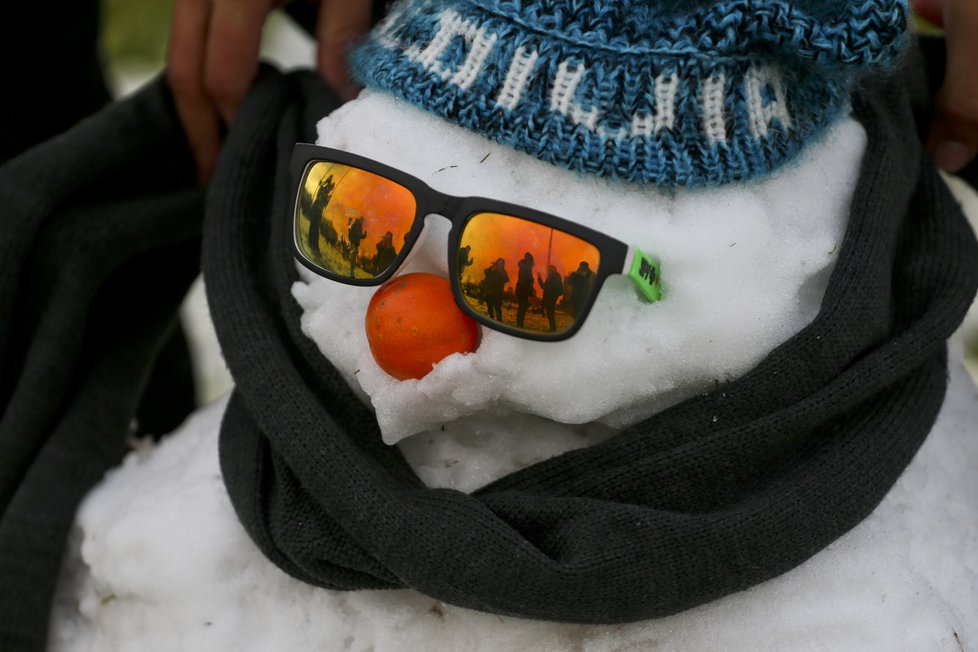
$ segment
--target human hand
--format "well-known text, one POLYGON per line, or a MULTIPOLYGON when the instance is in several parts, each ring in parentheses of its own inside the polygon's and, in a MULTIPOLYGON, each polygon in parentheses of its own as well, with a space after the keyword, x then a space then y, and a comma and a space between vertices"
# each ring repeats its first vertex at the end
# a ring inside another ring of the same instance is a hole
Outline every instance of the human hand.
MULTIPOLYGON (((276 0, 176 0, 167 59, 167 81, 173 93, 177 111, 196 161, 198 177, 204 183, 213 173, 221 143, 222 124, 231 124, 236 112, 257 72, 262 28, 269 14, 280 2, 276 0)), ((347 54, 351 43, 370 29, 372 0, 315 0, 320 5, 316 31, 318 43, 317 68, 344 100, 352 99, 359 90, 347 74, 347 54)))
POLYGON ((948 56, 945 81, 936 98, 935 117, 929 134, 928 147, 938 165, 949 172, 958 172, 978 155, 978 0, 913 0, 914 9, 919 16, 945 29, 948 56))

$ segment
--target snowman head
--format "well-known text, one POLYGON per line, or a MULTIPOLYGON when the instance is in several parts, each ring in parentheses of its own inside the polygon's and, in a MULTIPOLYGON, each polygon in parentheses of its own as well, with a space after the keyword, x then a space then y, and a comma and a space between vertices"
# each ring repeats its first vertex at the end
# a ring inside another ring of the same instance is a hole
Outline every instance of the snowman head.
MULTIPOLYGON (((595 297, 594 304, 576 334, 563 341, 533 341, 479 325, 475 350, 447 355, 420 379, 397 380, 379 365, 369 346, 366 323, 369 305, 380 289, 340 283, 301 268, 303 281, 293 291, 305 311, 302 326, 326 356, 373 405, 388 443, 469 415, 527 413, 566 423, 606 422, 617 427, 740 375, 814 317, 841 239, 865 140, 863 131, 854 121, 843 121, 797 163, 764 180, 709 189, 670 190, 581 175, 555 167, 446 122, 393 97, 368 91, 321 122, 319 144, 383 162, 453 196, 483 196, 548 212, 654 254, 662 264, 663 299, 652 304, 643 298, 625 275, 610 276, 595 297)), ((561 276, 591 271, 586 261, 560 267, 540 256, 476 257, 476 248, 449 250, 450 221, 436 214, 425 216, 420 237, 393 278, 419 272, 449 279, 453 257, 474 261, 464 269, 484 275, 488 267, 500 268, 508 273, 506 319, 515 320, 519 264, 529 264, 535 285, 530 318, 546 325, 542 287, 554 266, 561 276)), ((446 319, 460 312, 450 292, 441 306, 446 319)), ((365 232, 383 239, 388 229, 365 224, 365 232)), ((363 255, 377 256, 375 240, 365 240, 363 255)))
MULTIPOLYGON (((402 2, 356 56, 359 76, 374 88, 319 123, 319 145, 365 157, 417 179, 439 193, 459 197, 483 197, 552 215, 648 253, 661 263, 662 301, 644 301, 626 275, 608 276, 572 338, 540 342, 481 325, 471 347, 433 359, 433 369, 419 378, 399 380, 383 369, 369 347, 365 322, 378 288, 335 282, 305 270, 293 293, 305 310, 303 328, 374 409, 388 443, 462 419, 526 414, 572 425, 597 421, 619 427, 742 374, 814 317, 839 245, 866 138, 852 120, 836 119, 844 110, 851 76, 839 70, 877 61, 895 50, 900 20, 886 22, 854 59, 841 50, 851 30, 866 29, 858 16, 796 12, 783 24, 785 1, 754 2, 751 9, 720 17, 722 3, 699 3, 681 12, 655 12, 652 3, 616 3, 614 10, 589 5, 574 12, 561 10, 561 0, 547 0, 548 11, 527 3, 402 2), (793 41, 799 20, 840 47, 816 57, 804 50, 813 40, 793 41), (779 34, 777 58, 750 56, 761 51, 771 54, 771 34, 779 34), (757 12, 771 14, 766 33, 756 32, 757 12), (687 39, 693 28, 702 37, 694 43, 687 39)), ((505 277, 502 323, 533 320, 535 332, 547 332, 550 322, 543 296, 550 276, 562 277, 561 315, 573 314, 569 277, 596 272, 594 261, 548 257, 545 250, 497 252, 479 242, 450 242, 451 221, 433 212, 414 224, 418 238, 392 278, 418 272, 448 279, 455 269, 464 297, 495 313, 491 279, 505 277), (533 296, 521 307, 520 276, 532 284, 533 296)), ((356 276, 354 256, 385 257, 387 226, 352 213, 332 233, 356 276)), ((448 291, 442 304, 424 302, 429 322, 442 326, 459 309, 448 291)), ((905 3, 880 1, 878 10, 902 15, 905 3)))

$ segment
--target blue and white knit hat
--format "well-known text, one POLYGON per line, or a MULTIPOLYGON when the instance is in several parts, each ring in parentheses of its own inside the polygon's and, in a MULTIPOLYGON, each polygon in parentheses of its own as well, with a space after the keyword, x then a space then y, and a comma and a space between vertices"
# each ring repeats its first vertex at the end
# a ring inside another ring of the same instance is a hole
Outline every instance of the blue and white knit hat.
POLYGON ((353 56, 354 75, 365 85, 383 89, 472 130, 545 160, 577 171, 666 186, 700 186, 750 178, 770 171, 788 160, 845 110, 851 85, 866 69, 889 62, 898 54, 908 22, 907 0, 402 0, 353 56))

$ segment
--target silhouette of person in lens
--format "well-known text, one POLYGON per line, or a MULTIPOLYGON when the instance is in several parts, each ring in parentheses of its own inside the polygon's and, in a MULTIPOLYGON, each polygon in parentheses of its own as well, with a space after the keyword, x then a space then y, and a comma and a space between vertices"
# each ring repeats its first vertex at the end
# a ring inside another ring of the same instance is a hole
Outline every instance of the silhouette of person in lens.
POLYGON ((509 276, 505 269, 505 262, 503 258, 499 258, 484 270, 483 289, 484 297, 490 318, 502 322, 502 300, 505 286, 509 280, 509 276))
POLYGON ((549 323, 549 328, 551 332, 556 332, 556 328, 555 307, 558 300, 563 293, 563 280, 557 269, 554 265, 550 265, 548 269, 548 274, 545 281, 538 273, 537 280, 543 292, 542 301, 543 309, 549 323))
POLYGON ((535 297, 534 280, 533 275, 534 259, 531 253, 526 252, 523 258, 518 264, 518 276, 515 288, 515 293, 517 301, 517 328, 524 328, 524 320, 530 297, 535 297))
POLYGON ((581 261, 577 270, 567 277, 566 282, 570 290, 570 296, 571 312, 575 321, 579 318, 587 302, 593 280, 593 273, 586 261, 581 261))
POLYGON ((376 245, 377 252, 374 261, 374 265, 375 273, 379 275, 385 271, 393 262, 397 255, 393 242, 393 236, 391 231, 387 231, 381 239, 376 245))
POLYGON ((325 210, 331 199, 332 193, 335 188, 332 173, 321 180, 319 186, 316 196, 309 210, 309 216, 310 226, 307 235, 307 240, 310 250, 318 256, 320 253, 320 233, 324 216, 325 210))
POLYGON ((351 218, 348 221, 348 238, 350 245, 350 277, 355 277, 354 270, 358 256, 360 243, 365 238, 367 234, 364 228, 364 219, 362 215, 355 219, 351 218))
POLYGON ((470 257, 471 245, 467 245, 459 249, 457 253, 457 274, 459 279, 462 278, 465 268, 472 265, 474 261, 470 257))

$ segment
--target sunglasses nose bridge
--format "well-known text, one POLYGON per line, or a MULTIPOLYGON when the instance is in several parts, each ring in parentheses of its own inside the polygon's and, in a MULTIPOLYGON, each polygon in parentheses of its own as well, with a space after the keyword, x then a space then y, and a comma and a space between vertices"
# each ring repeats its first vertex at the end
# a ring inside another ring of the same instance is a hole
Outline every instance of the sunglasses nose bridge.
MULTIPOLYGON (((453 239, 452 235, 455 231, 464 210, 464 198, 454 196, 431 190, 421 206, 423 213, 420 218, 425 222, 418 244, 424 246, 426 241, 434 246, 443 253, 446 242, 450 246, 453 239), (432 237, 435 242, 431 242, 432 237)), ((448 273, 446 259, 444 273, 448 273)))
POLYGON ((426 214, 435 214, 445 218, 454 223, 456 216, 461 213, 463 202, 463 198, 432 191, 426 202, 426 214))
POLYGON ((421 216, 423 223, 421 230, 407 256, 400 266, 400 273, 409 272, 423 272, 447 277, 449 272, 445 246, 450 239, 451 224, 449 219, 436 210, 434 206, 428 205, 421 216))

